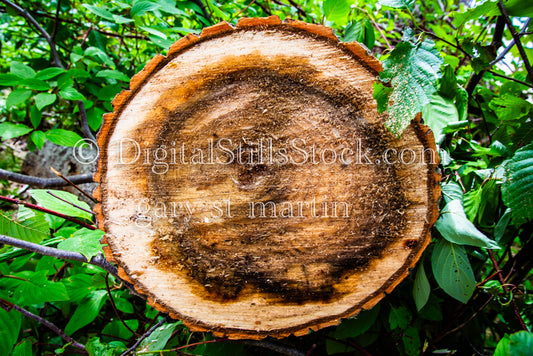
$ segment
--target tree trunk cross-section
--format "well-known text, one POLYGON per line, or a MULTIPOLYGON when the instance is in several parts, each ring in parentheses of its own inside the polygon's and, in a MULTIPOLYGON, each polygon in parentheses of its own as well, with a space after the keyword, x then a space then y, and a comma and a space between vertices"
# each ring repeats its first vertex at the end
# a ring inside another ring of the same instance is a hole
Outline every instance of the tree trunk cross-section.
POLYGON ((382 66, 357 43, 339 43, 330 28, 293 21, 282 24, 276 16, 263 19, 241 19, 235 28, 225 22, 204 30, 200 37, 189 35, 172 46, 167 57, 157 56, 131 80, 130 89, 114 99, 114 113, 107 114, 99 136, 100 160, 95 180, 101 184, 94 195, 101 201, 96 210, 100 227, 105 230, 106 256, 118 264, 121 275, 147 296, 150 304, 189 325, 194 330, 206 330, 232 338, 282 337, 292 333, 298 335, 330 325, 374 305, 406 276, 430 241, 429 231, 437 216, 436 201, 440 194, 436 170, 438 156, 431 132, 415 119, 399 140, 384 128, 385 116, 377 113, 372 87, 382 66))

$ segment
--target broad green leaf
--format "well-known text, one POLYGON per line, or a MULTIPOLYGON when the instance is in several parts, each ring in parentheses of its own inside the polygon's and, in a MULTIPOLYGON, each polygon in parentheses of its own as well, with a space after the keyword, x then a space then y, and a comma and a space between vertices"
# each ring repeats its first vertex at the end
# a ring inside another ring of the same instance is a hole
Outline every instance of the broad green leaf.
POLYGON ((385 86, 383 83, 379 82, 375 82, 373 86, 373 96, 377 103, 377 108, 379 113, 382 113, 386 111, 388 106, 390 93, 392 92, 393 88, 389 86, 385 86))
POLYGON ((416 356, 420 355, 421 351, 421 345, 418 328, 411 326, 405 330, 403 337, 402 335, 402 340, 406 354, 409 356, 416 356))
POLYGON ((167 35, 160 31, 152 27, 144 26, 138 26, 139 28, 140 29, 149 33, 155 36, 159 37, 163 39, 167 39, 167 35))
POLYGON ((42 149, 46 140, 46 135, 41 131, 35 131, 30 135, 31 139, 38 149, 42 149))
POLYGON ((374 29, 371 22, 365 19, 349 24, 346 29, 345 34, 343 41, 346 42, 351 42, 355 41, 363 44, 370 49, 374 46, 375 38, 374 29))
POLYGON ((32 91, 31 90, 23 89, 17 89, 9 93, 9 94, 6 101, 6 108, 8 109, 12 107, 12 106, 16 106, 24 102, 29 99, 32 93, 32 91))
POLYGON ((32 131, 32 129, 25 125, 21 124, 15 124, 7 122, 3 122, 5 123, 0 123, 0 136, 2 140, 6 140, 17 137, 22 136, 32 131))
POLYGON ((70 216, 83 218, 91 220, 92 214, 78 208, 49 194, 49 192, 62 199, 74 204, 79 207, 91 211, 90 206, 85 202, 79 200, 78 197, 68 192, 55 190, 35 189, 30 191, 31 196, 42 206, 48 209, 70 216))
POLYGON ((441 214, 435 225, 436 228, 446 240, 461 245, 467 245, 495 249, 499 249, 498 245, 478 230, 467 218, 460 200, 452 200, 445 206, 441 212, 441 214))
POLYGON ((463 192, 460 185, 457 183, 453 181, 448 181, 450 182, 443 183, 442 186, 442 196, 446 204, 453 200, 457 200, 462 201, 463 199, 463 192))
POLYGON ((114 67, 114 63, 113 62, 107 54, 107 53, 102 50, 102 49, 95 47, 89 47, 84 51, 84 55, 96 59, 101 63, 106 65, 110 67, 114 67))
POLYGON ((527 101, 519 97, 509 94, 504 94, 500 97, 496 97, 490 102, 489 107, 495 112, 499 120, 505 121, 518 120, 529 114, 533 107, 533 105, 527 101))
POLYGON ((515 0, 504 0, 503 2, 507 12, 509 16, 526 17, 533 18, 533 4, 531 1, 515 0))
POLYGON ((0 309, 0 355, 10 355, 14 345, 17 341, 20 331, 22 319, 22 314, 16 310, 12 310, 8 312, 1 308, 0 309))
POLYGON ((103 250, 100 241, 104 234, 103 230, 90 230, 83 228, 74 233, 73 237, 67 239, 58 244, 59 249, 72 251, 81 253, 83 255, 89 260, 103 250))
POLYGON ((517 150, 512 158, 506 162, 505 169, 506 170, 505 177, 502 187, 502 197, 504 202, 512 211, 513 220, 515 224, 520 224, 533 219, 533 144, 530 144, 518 150, 517 150))
POLYGON ((507 208, 502 216, 496 225, 494 229, 494 237, 495 241, 500 242, 510 221, 511 217, 511 209, 507 208))
POLYGON ((392 331, 396 328, 405 329, 410 322, 412 318, 412 316, 407 308, 403 306, 397 307, 391 307, 389 318, 389 325, 392 331))
POLYGON ((422 116, 425 124, 429 125, 434 135, 436 143, 440 145, 445 138, 444 129, 447 126, 451 123, 459 121, 459 115, 453 100, 441 96, 433 93, 430 103, 423 108, 422 116))
POLYGON ((531 356, 533 348, 533 333, 528 331, 522 330, 510 335, 506 334, 499 342, 496 347, 494 354, 494 356, 531 356))
POLYGON ((456 105, 459 115, 459 120, 464 122, 467 118, 468 101, 469 99, 467 91, 461 86, 458 85, 458 88, 456 96, 456 105))
POLYGON ((413 10, 414 4, 415 4, 415 0, 379 0, 378 3, 382 5, 394 8, 403 9, 413 10))
POLYGON ((92 322, 98 315, 102 307, 105 303, 107 295, 107 292, 104 290, 98 290, 92 292, 82 300, 74 312, 65 328, 65 334, 71 335, 78 330, 92 322))
POLYGON ((466 303, 471 297, 476 286, 474 275, 464 247, 450 242, 444 239, 440 239, 435 246, 432 255, 432 268, 434 277, 441 288, 448 294, 461 302, 466 303))
POLYGON ((93 5, 83 4, 82 6, 89 10, 92 13, 109 21, 114 22, 113 15, 105 6, 100 7, 94 6, 93 5))
POLYGON ((480 18, 482 16, 487 16, 487 17, 491 16, 500 15, 499 10, 497 6, 497 2, 491 0, 483 3, 462 13, 457 12, 453 14, 454 16, 453 25, 457 27, 462 27, 466 22, 471 20, 480 18))
POLYGON ((102 123, 103 119, 104 110, 101 109, 97 107, 94 107, 87 111, 87 115, 88 123, 91 129, 95 131, 98 131, 102 123))
POLYGON ((59 95, 63 98, 67 100, 84 100, 85 98, 81 93, 74 88, 72 87, 67 87, 62 89, 59 93, 59 95))
POLYGON ((52 142, 58 145, 73 147, 80 141, 83 139, 81 136, 74 132, 62 129, 51 129, 46 134, 46 138, 52 142))
POLYGON ((33 106, 30 109, 30 120, 32 124, 33 127, 36 128, 39 126, 42 120, 42 114, 40 110, 37 107, 33 106))
POLYGON ((66 287, 71 300, 72 301, 77 303, 79 302, 90 293, 97 289, 93 285, 91 276, 83 273, 74 275, 62 280, 66 287))
POLYGON ((346 24, 351 7, 350 1, 346 0, 324 0, 323 5, 323 13, 326 19, 333 22, 338 26, 342 26, 346 24))
POLYGON ((444 72, 442 77, 440 80, 440 86, 438 91, 438 95, 448 99, 454 99, 457 93, 458 88, 457 81, 453 68, 449 65, 444 66, 444 72))
POLYGON ((50 236, 50 230, 43 214, 34 212, 34 216, 21 216, 20 213, 16 220, 10 218, 0 212, 0 234, 10 236, 18 239, 35 243, 38 243, 50 236))
MULTIPOLYGON (((21 281, 15 290, 13 295, 17 302, 23 305, 32 305, 56 301, 67 301, 69 298, 67 291, 63 283, 50 281, 47 278, 45 270, 35 272, 31 272, 27 278, 27 280, 21 281)), ((23 272, 17 274, 20 276, 23 272)))
POLYGON ((410 42, 402 42, 397 45, 391 53, 389 57, 383 62, 384 70, 381 74, 382 81, 391 82, 393 90, 390 96, 392 103, 389 107, 389 117, 385 123, 386 127, 398 136, 400 135, 415 117, 431 100, 431 96, 436 90, 437 82, 441 75, 440 71, 440 67, 443 61, 435 47, 433 41, 428 40, 414 44, 410 42))
POLYGON ((37 79, 44 80, 48 80, 53 78, 61 74, 65 73, 65 69, 60 68, 56 67, 52 67, 41 70, 37 73, 35 77, 37 79))
POLYGON ((117 15, 113 14, 112 16, 115 23, 120 24, 128 23, 133 22, 134 22, 134 20, 120 15, 117 15))
POLYGON ((36 106, 39 110, 41 110, 45 107, 52 104, 56 101, 57 97, 56 94, 48 93, 39 93, 34 98, 36 106))
POLYGON ((0 73, 0 86, 11 86, 18 85, 22 78, 14 74, 10 73, 0 73))
POLYGON ((128 82, 131 79, 123 73, 117 70, 100 70, 96 75, 96 77, 102 77, 114 79, 128 82))
POLYGON ((346 339, 354 337, 362 334, 366 332, 375 322, 379 314, 380 310, 380 306, 379 304, 369 310, 365 310, 361 312, 352 318, 342 320, 341 324, 334 330, 333 336, 338 339, 346 339))
POLYGON ((473 222, 474 221, 480 207, 481 200, 482 196, 482 187, 478 187, 477 189, 473 189, 468 192, 464 195, 463 203, 464 207, 464 211, 468 219, 473 222))
POLYGON ((21 80, 20 84, 27 88, 31 89, 36 90, 42 91, 50 89, 50 85, 45 81, 39 79, 33 78, 29 79, 25 79, 21 80))
POLYGON ((23 79, 27 79, 35 77, 36 73, 33 69, 25 64, 22 63, 17 61, 12 61, 10 67, 10 72, 15 75, 23 79))
MULTIPOLYGON (((116 320, 107 324, 103 329, 102 334, 115 336, 115 337, 127 340, 133 336, 133 335, 123 324, 120 320, 116 320)), ((138 320, 134 319, 132 320, 127 320, 123 321, 133 330, 137 330, 139 324, 138 320)))
POLYGON ((133 17, 137 16, 141 16, 148 12, 152 11, 159 8, 158 4, 151 1, 148 1, 143 0, 139 1, 136 1, 132 7, 131 6, 130 15, 133 17))
POLYGON ((28 356, 33 355, 32 350, 32 340, 28 338, 18 344, 13 350, 11 356, 28 356))
POLYGON ((424 267, 422 263, 420 263, 417 271, 413 287, 413 295, 416 306, 419 312, 426 304, 429 299, 431 288, 428 280, 426 275, 424 267))
MULTIPOLYGON (((182 325, 182 322, 175 322, 177 323, 165 324, 157 328, 152 334, 142 341, 137 351, 147 351, 160 350, 164 348, 171 336, 175 329, 180 325, 182 325)), ((155 353, 151 354, 146 354, 152 356, 158 355, 155 353)))

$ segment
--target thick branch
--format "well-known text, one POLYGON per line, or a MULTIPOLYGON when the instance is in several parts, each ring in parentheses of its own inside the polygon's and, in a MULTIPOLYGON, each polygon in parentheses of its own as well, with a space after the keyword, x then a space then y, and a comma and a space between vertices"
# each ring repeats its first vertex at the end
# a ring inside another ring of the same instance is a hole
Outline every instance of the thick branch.
POLYGON ((39 33, 45 38, 49 45, 54 65, 61 68, 64 68, 58 55, 55 43, 50 35, 46 31, 27 11, 16 4, 8 0, 0 0, 0 1, 14 10, 18 13, 23 17, 36 28, 39 33))
MULTIPOLYGON (((41 188, 60 187, 69 185, 69 183, 64 180, 60 178, 43 178, 30 176, 18 173, 11 172, 6 170, 0 169, 0 179, 6 179, 17 183, 26 184, 36 187, 41 188)), ((67 177, 70 181, 76 184, 93 183, 93 174, 81 174, 79 175, 71 176, 67 177)))
POLYGON ((7 311, 12 309, 17 311, 21 313, 25 316, 36 321, 41 324, 50 329, 58 335, 64 340, 69 343, 74 347, 85 351, 85 346, 64 333, 64 331, 59 328, 54 324, 39 316, 34 314, 27 310, 16 305, 0 299, 0 306, 7 311))

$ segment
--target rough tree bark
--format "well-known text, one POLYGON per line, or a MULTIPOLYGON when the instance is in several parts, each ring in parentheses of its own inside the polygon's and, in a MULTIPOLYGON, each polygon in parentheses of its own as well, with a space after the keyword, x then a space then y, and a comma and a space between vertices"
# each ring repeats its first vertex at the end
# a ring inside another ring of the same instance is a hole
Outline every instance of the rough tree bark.
POLYGON ((416 119, 399 140, 384 128, 385 115, 379 115, 371 92, 382 65, 357 43, 340 43, 330 28, 293 21, 283 23, 276 17, 240 20, 235 28, 224 22, 204 30, 200 36, 189 35, 174 44, 166 57, 156 56, 131 80, 130 87, 113 100, 114 113, 106 114, 98 140, 101 155, 95 180, 101 184, 95 193, 99 226, 105 230, 106 256, 119 265, 119 274, 132 283, 158 309, 184 321, 192 330, 206 330, 231 338, 283 337, 290 334, 300 335, 332 324, 374 305, 406 277, 431 239, 429 230, 438 216, 436 201, 440 195, 437 153, 432 133, 416 119))

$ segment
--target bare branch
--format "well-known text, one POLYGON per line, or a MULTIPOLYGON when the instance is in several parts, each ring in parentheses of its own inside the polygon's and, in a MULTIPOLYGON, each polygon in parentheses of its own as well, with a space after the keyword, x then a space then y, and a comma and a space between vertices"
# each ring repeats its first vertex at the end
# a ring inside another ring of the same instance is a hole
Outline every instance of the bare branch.
POLYGON ((74 347, 85 351, 85 346, 72 338, 54 324, 39 316, 34 314, 27 310, 19 306, 0 299, 0 306, 7 311, 12 309, 17 311, 21 313, 28 318, 32 319, 45 326, 50 329, 58 335, 64 340, 69 343, 74 347))
POLYGON ((82 131, 84 133, 85 137, 93 141, 94 142, 96 142, 95 136, 92 133, 88 124, 88 120, 86 110, 83 101, 79 100, 78 99, 77 104, 80 114, 81 117, 82 131))
POLYGON ((169 320, 168 316, 166 316, 160 321, 154 325, 137 340, 133 346, 120 355, 121 356, 125 356, 129 354, 134 352, 144 339, 145 339, 151 334, 159 327, 169 320))
POLYGON ((49 45, 54 65, 60 68, 64 68, 58 55, 55 43, 52 38, 47 32, 27 11, 16 4, 8 0, 0 0, 0 1, 14 10, 27 20, 31 24, 35 27, 40 34, 45 38, 49 45))
MULTIPOLYGON (((6 179, 17 183, 26 184, 36 187, 41 188, 60 187, 69 185, 69 183, 64 180, 60 178, 45 178, 35 177, 0 169, 0 179, 6 179)), ((70 181, 76 184, 93 183, 93 174, 83 174, 72 176, 67 177, 70 181)))

